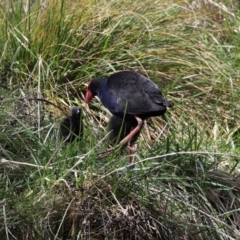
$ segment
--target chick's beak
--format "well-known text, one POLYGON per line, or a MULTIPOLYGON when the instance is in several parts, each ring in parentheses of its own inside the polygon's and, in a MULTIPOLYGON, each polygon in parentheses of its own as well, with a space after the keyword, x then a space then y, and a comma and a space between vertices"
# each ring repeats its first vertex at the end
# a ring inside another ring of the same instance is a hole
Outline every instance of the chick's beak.
POLYGON ((87 90, 85 98, 85 102, 88 103, 90 102, 93 97, 92 93, 88 90, 87 90))

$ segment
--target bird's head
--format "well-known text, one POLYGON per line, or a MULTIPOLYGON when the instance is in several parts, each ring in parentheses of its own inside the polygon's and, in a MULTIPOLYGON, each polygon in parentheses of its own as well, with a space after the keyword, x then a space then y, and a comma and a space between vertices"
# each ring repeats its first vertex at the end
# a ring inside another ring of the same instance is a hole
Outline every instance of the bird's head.
POLYGON ((99 78, 95 78, 91 80, 88 84, 87 91, 85 97, 85 102, 88 103, 89 103, 94 96, 99 95, 99 93, 103 85, 106 81, 108 79, 101 77, 97 77, 99 78))
POLYGON ((71 116, 76 117, 74 116, 79 116, 81 113, 81 108, 79 106, 75 106, 71 108, 71 116))

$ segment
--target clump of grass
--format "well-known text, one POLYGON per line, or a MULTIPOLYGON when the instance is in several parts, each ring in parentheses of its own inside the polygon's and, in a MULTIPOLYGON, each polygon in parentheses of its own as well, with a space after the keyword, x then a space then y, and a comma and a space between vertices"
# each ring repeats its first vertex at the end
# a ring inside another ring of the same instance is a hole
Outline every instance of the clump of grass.
POLYGON ((0 165, 1 188, 0 235, 7 239, 123 239, 236 239, 240 237, 239 220, 239 132, 239 73, 238 69, 239 47, 239 14, 234 2, 196 1, 135 1, 131 2, 79 1, 36 1, 32 3, 9 1, 2 4, 0 10, 0 44, 2 51, 0 58, 0 126, 0 165), (164 93, 176 105, 162 118, 154 118, 147 121, 138 142, 138 151, 135 155, 136 166, 133 170, 127 163, 127 156, 117 151, 107 155, 99 154, 107 148, 105 138, 105 129, 110 113, 96 101, 88 108, 83 101, 86 84, 93 76, 105 76, 122 69, 132 69, 147 75, 162 88, 164 93), (84 138, 67 145, 58 136, 59 121, 69 109, 69 105, 79 105, 84 110, 84 138))

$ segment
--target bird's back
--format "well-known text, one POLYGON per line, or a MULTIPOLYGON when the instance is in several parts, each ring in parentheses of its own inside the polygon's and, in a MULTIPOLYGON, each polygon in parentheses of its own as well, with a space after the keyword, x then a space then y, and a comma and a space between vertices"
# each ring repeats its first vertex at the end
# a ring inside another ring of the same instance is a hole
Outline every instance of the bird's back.
POLYGON ((117 105, 118 107, 117 111, 112 111, 109 109, 113 114, 117 115, 122 114, 126 111, 127 114, 136 115, 144 117, 162 115, 170 104, 163 96, 162 93, 156 84, 146 77, 136 72, 130 71, 122 71, 113 74, 108 78, 107 83, 107 87, 111 101, 115 101, 113 105, 117 105))

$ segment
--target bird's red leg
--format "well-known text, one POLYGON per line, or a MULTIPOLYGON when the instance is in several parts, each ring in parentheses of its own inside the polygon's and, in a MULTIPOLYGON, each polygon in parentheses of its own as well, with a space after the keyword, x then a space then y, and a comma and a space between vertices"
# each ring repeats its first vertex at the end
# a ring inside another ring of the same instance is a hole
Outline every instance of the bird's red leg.
MULTIPOLYGON (((116 147, 113 147, 104 152, 105 155, 107 153, 105 152, 110 152, 117 148, 121 146, 122 147, 125 143, 130 141, 133 136, 139 131, 140 131, 142 127, 144 122, 143 121, 142 119, 136 116, 134 116, 138 123, 138 125, 123 139, 121 141, 116 147)), ((133 151, 133 149, 130 144, 129 142, 128 146, 128 150, 129 149, 133 151)), ((131 162, 131 160, 128 161, 131 162)))
POLYGON ((129 154, 131 154, 135 152, 136 152, 137 148, 136 150, 136 147, 132 147, 130 143, 131 140, 128 141, 128 146, 127 147, 129 151, 129 154))
POLYGON ((143 120, 140 118, 136 116, 134 116, 138 123, 138 124, 126 137, 122 140, 121 141, 119 144, 120 145, 125 143, 129 141, 137 132, 141 130, 143 124, 143 120))
MULTIPOLYGON (((136 152, 136 147, 133 147, 131 144, 131 138, 128 142, 127 149, 128 147, 128 153, 130 154, 134 154, 132 153, 136 152)), ((131 132, 133 129, 135 128, 131 128, 131 132)))
MULTIPOLYGON (((136 148, 132 147, 131 144, 131 138, 128 142, 128 147, 127 145, 128 153, 129 155, 133 154, 136 150, 136 148)), ((128 157, 129 159, 129 163, 133 163, 134 161, 134 156, 130 156, 128 157)))
MULTIPOLYGON (((143 120, 140 118, 136 116, 135 115, 135 119, 136 119, 138 123, 137 127, 136 127, 133 129, 131 131, 120 143, 121 145, 121 143, 125 143, 125 140, 129 139, 128 140, 128 147, 127 145, 128 150, 128 154, 130 155, 136 151, 136 148, 132 147, 131 144, 131 140, 134 135, 139 131, 141 130, 143 124, 143 120)), ((129 156, 129 163, 133 163, 134 161, 134 156, 129 156)))

